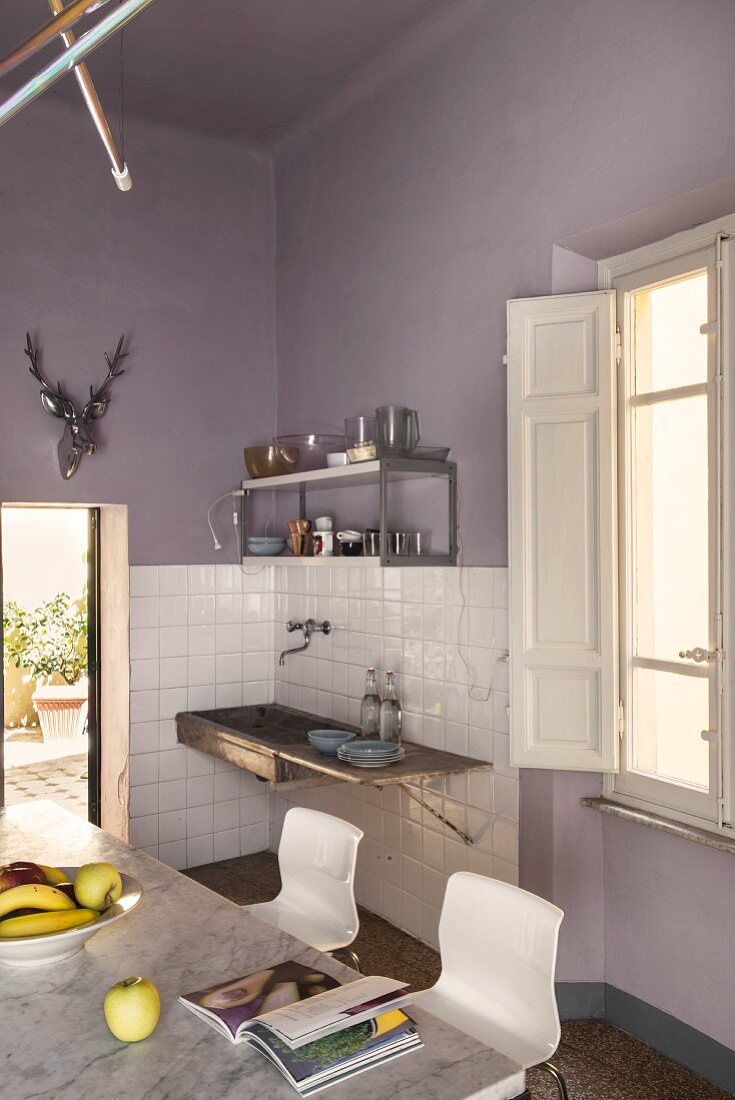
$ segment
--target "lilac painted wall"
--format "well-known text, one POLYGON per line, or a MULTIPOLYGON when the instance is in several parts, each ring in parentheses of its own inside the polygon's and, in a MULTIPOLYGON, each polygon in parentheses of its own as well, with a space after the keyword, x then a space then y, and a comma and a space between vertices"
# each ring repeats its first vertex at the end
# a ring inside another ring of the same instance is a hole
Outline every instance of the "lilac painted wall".
MULTIPOLYGON (((0 141, 0 501, 105 502, 129 504, 131 562, 138 564, 214 561, 205 515, 209 502, 243 477, 243 443, 271 435, 274 411, 273 344, 273 208, 271 163, 233 144, 130 121, 125 138, 135 187, 128 195, 118 192, 86 112, 41 100, 2 129, 0 141), (62 482, 55 455, 61 423, 44 415, 22 351, 28 327, 42 348, 44 369, 79 399, 104 375, 103 351, 112 351, 121 332, 128 335, 127 373, 113 388, 110 408, 96 430, 101 444, 69 483, 62 482)), ((220 517, 234 559, 228 508, 220 517)))
MULTIPOLYGON (((582 289, 591 271, 572 257, 554 254, 554 245, 647 208, 653 209, 735 173, 735 85, 730 77, 735 8, 728 0, 612 0, 489 3, 481 10, 468 0, 455 8, 452 34, 417 34, 410 50, 362 73, 362 83, 282 143, 276 158, 277 241, 278 418, 281 428, 335 426, 351 411, 392 400, 416 405, 423 414, 426 439, 450 442, 460 463, 466 564, 499 565, 507 562, 504 368, 506 298, 551 292, 553 266, 561 284, 582 289)), ((551 895, 567 912, 561 938, 558 976, 563 980, 612 981, 726 1041, 717 975, 731 970, 731 937, 722 917, 722 876, 732 871, 726 858, 692 846, 686 858, 698 902, 677 906, 683 843, 639 828, 620 831, 579 806, 580 795, 599 791, 599 777, 558 774, 522 778, 521 874, 525 885, 551 895), (658 892, 666 907, 666 937, 657 937, 663 911, 638 886, 656 850, 658 892), (708 951, 707 967, 690 947, 694 917, 708 951), (693 991, 688 1008, 681 993, 688 986, 693 991), (638 961, 635 973, 623 962, 627 957, 638 961)), ((687 221, 671 227, 678 230, 717 213, 685 203, 687 221)))

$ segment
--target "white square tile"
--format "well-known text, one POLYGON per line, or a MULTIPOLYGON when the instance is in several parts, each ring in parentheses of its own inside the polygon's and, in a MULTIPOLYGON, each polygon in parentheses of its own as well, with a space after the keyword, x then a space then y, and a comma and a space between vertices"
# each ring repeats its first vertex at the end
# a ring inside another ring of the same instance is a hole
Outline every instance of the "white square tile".
POLYGON ((166 781, 185 779, 187 773, 187 749, 182 746, 178 748, 165 751, 159 753, 159 779, 162 784, 166 781))
POLYGON ((271 650, 274 648, 273 633, 273 627, 271 623, 244 623, 242 629, 242 652, 258 652, 271 650))
POLYGON ((423 568, 414 568, 410 567, 401 570, 401 598, 403 603, 419 603, 423 602, 424 594, 424 586, 423 575, 425 571, 423 568))
POLYGON ((176 718, 176 714, 188 710, 187 689, 180 687, 174 688, 162 689, 159 693, 159 718, 163 720, 176 718))
POLYGON ((139 849, 158 843, 158 813, 140 817, 131 820, 130 825, 130 842, 133 847, 139 849))
POLYGON ((169 626, 160 628, 159 637, 159 643, 160 657, 171 657, 186 656, 188 651, 187 636, 187 628, 184 626, 169 626))
POLYGON ((493 775, 491 771, 469 772, 467 777, 468 793, 468 802, 470 806, 479 809, 488 814, 493 813, 493 775))
POLYGON ((190 628, 196 626, 215 625, 215 605, 216 597, 213 595, 195 595, 188 597, 187 604, 188 623, 190 628))
MULTIPOLYGON (((215 597, 216 624, 241 624, 243 620, 243 596, 239 593, 222 593, 215 597)), ((245 597, 246 601, 260 601, 266 598, 259 594, 252 594, 245 597)))
POLYGON ((207 865, 213 862, 214 855, 213 840, 213 835, 203 835, 187 840, 187 867, 194 867, 207 865))
POLYGON ((191 687, 187 690, 187 709, 197 711, 211 709, 215 707, 216 701, 216 693, 214 684, 210 685, 206 685, 191 687))
POLYGON ((158 751, 130 757, 129 774, 131 787, 139 787, 148 784, 158 783, 159 776, 158 772, 159 756, 158 751))
POLYGON ((401 603, 401 633, 403 638, 421 639, 423 631, 423 605, 419 603, 401 603))
POLYGON ((245 653, 242 660, 242 676, 244 682, 264 681, 272 674, 272 658, 269 652, 262 653, 245 653))
POLYGON ((187 779, 187 808, 213 804, 214 797, 214 774, 210 775, 200 775, 187 779))
POLYGON ((141 660, 159 657, 159 632, 156 627, 131 629, 130 634, 130 660, 141 660))
POLYGON ((274 695, 273 681, 258 681, 253 683, 243 684, 242 691, 242 705, 264 705, 273 701, 274 695))
POLYGON ((469 643, 471 648, 481 647, 492 648, 494 641, 494 623, 492 610, 482 607, 470 607, 469 612, 469 643))
POLYGON ((130 602, 130 629, 141 629, 159 627, 159 598, 155 596, 131 597, 130 602))
POLYGON ((468 570, 457 567, 450 567, 445 570, 445 601, 447 605, 454 606, 462 606, 468 598, 469 585, 467 576, 468 570))
POLYGON ((509 649, 509 618, 507 610, 495 610, 493 618, 494 634, 494 647, 498 650, 507 653, 509 649))
POLYGON ((159 686, 159 663, 157 658, 144 660, 132 660, 130 664, 130 685, 131 691, 141 691, 156 690, 159 686))
POLYGON ((242 626, 239 624, 221 624, 217 623, 216 630, 215 651, 217 654, 222 653, 237 653, 242 652, 243 636, 242 626))
POLYGON ((445 671, 446 679, 449 683, 465 685, 468 683, 468 669, 469 657, 467 647, 460 647, 456 645, 448 644, 445 647, 445 671))
POLYGON ((492 693, 488 694, 484 689, 476 689, 471 695, 469 702, 469 719, 472 726, 484 728, 488 730, 493 730, 493 704, 492 693))
POLYGON ((494 601, 494 606, 498 608, 508 609, 509 605, 508 590, 509 592, 509 583, 508 569, 504 567, 502 568, 494 568, 493 573, 494 601))
POLYGON ((202 626, 190 626, 188 629, 188 652, 189 656, 201 656, 210 655, 215 652, 216 642, 215 626, 211 625, 204 625, 202 626))
POLYGON ((182 809, 165 812, 159 814, 159 843, 167 843, 186 839, 186 811, 182 809))
POLYGON ((494 601, 493 568, 469 568, 469 602, 472 607, 491 608, 495 606, 494 601))
POLYGON ((130 750, 132 756, 143 753, 151 753, 157 751, 159 747, 159 721, 148 721, 140 723, 131 724, 130 731, 130 750))
POLYGON ((203 656, 189 657, 187 674, 188 678, 188 686, 193 687, 205 685, 213 685, 215 682, 215 655, 203 656))
POLYGON ((159 566, 159 591, 161 595, 186 595, 187 591, 187 567, 184 565, 170 565, 166 566, 159 566))
MULTIPOLYGON (((214 799, 216 803, 226 802, 235 799, 239 799, 240 793, 240 780, 239 769, 229 771, 215 772, 214 781, 214 799)), ((239 819, 237 824, 240 824, 239 819)))
POLYGON ((500 818, 495 818, 492 833, 492 848, 494 857, 503 860, 511 865, 518 866, 518 824, 500 818))
POLYGON ((265 823, 260 824, 244 826, 240 830, 240 854, 245 855, 267 850, 267 827, 265 823))
POLYGON ((158 746, 160 751, 165 751, 177 748, 179 744, 178 739, 176 723, 174 719, 168 719, 158 722, 159 732, 158 736, 159 740, 158 746))
POLYGON ((186 869, 187 865, 186 850, 186 841, 183 840, 159 845, 159 860, 176 870, 181 870, 186 869))
POLYGON ((439 680, 444 680, 445 676, 445 651, 446 647, 442 643, 432 642, 425 642, 423 645, 423 674, 425 678, 439 680))
POLYGON ((422 914, 422 903, 418 898, 405 894, 402 896, 402 910, 401 927, 405 929, 408 933, 416 937, 420 937, 422 930, 421 924, 422 914))
POLYGON ((423 638, 427 641, 440 642, 444 642, 446 637, 445 608, 443 604, 425 604, 423 606, 423 638))
POLYGON ((187 597, 183 595, 176 596, 164 596, 160 597, 160 626, 185 626, 187 623, 187 597))
POLYGON ((240 816, 239 820, 241 826, 246 826, 258 824, 267 819, 267 806, 264 795, 260 794, 255 795, 249 795, 240 799, 240 816))
POLYGON ((188 808, 186 812, 187 828, 187 837, 191 837, 200 836, 213 833, 213 805, 209 804, 188 808))
POLYGON ((492 726, 494 731, 504 734, 509 734, 509 717, 508 713, 509 705, 509 696, 506 692, 498 691, 493 692, 493 717, 492 726))
POLYGON ((146 597, 157 596, 159 593, 158 566, 130 566, 130 593, 131 597, 146 597))
POLYGON ((214 837, 214 860, 219 861, 238 857, 240 854, 240 837, 239 828, 222 832, 215 832, 214 837))
POLYGON ((235 800, 215 803, 214 810, 214 828, 215 832, 231 829, 239 829, 239 799, 235 800))
MULTIPOLYGON (((153 783, 130 788, 129 806, 131 819, 158 813, 158 783, 153 783)), ((146 843, 155 843, 158 841, 146 841, 146 843)))
POLYGON ((422 712, 423 702, 423 689, 424 681, 418 677, 406 676, 405 674, 400 677, 400 681, 398 685, 398 692, 399 698, 402 704, 402 710, 411 711, 418 714, 422 712))
POLYGON ((425 679, 422 686, 423 708, 423 714, 437 718, 443 718, 445 711, 445 685, 442 681, 425 679))
POLYGON ((215 567, 215 585, 217 593, 240 593, 242 588, 240 577, 240 571, 239 567, 231 564, 217 564, 215 567))
POLYGON ((159 691, 133 691, 130 695, 130 719, 132 724, 157 721, 159 717, 159 691))
POLYGON ((423 598, 425 603, 437 603, 444 604, 446 601, 445 569, 436 567, 430 567, 421 569, 423 576, 423 598))
POLYGON ((494 812, 497 817, 505 818, 513 822, 517 823, 519 819, 519 781, 496 773, 493 780, 494 790, 494 812))
POLYGON ((438 931, 441 914, 440 910, 430 905, 423 903, 421 909, 421 936, 422 940, 434 948, 438 948, 438 931))
POLYGON ((195 565, 188 567, 188 592, 190 595, 195 594, 215 594, 215 565, 195 565))
POLYGON ((184 810, 186 807, 186 779, 178 779, 171 781, 163 782, 159 783, 159 813, 170 812, 176 810, 184 810))
POLYGON ((469 730, 469 755, 473 758, 491 763, 493 758, 493 737, 492 732, 488 729, 471 726, 469 730))
POLYGON ((217 684, 221 684, 242 683, 242 658, 241 654, 220 654, 216 656, 215 671, 215 679, 217 684))
POLYGON ((160 660, 160 671, 159 675, 160 683, 160 687, 164 689, 178 687, 185 687, 187 684, 187 658, 183 656, 177 657, 168 657, 160 660))
POLYGON ((468 644, 468 628, 469 616, 467 608, 460 606, 454 606, 446 605, 445 610, 445 641, 450 644, 463 646, 468 644))
POLYGON ((204 775, 210 775, 214 774, 214 769, 215 758, 208 754, 200 752, 194 749, 187 749, 187 773, 189 778, 204 775))
POLYGON ((243 700, 242 689, 242 685, 238 683, 227 683, 215 685, 215 703, 216 707, 238 707, 242 705, 243 700))
POLYGON ((444 731, 444 746, 446 751, 464 756, 468 756, 468 731, 466 726, 455 722, 446 721, 444 731))

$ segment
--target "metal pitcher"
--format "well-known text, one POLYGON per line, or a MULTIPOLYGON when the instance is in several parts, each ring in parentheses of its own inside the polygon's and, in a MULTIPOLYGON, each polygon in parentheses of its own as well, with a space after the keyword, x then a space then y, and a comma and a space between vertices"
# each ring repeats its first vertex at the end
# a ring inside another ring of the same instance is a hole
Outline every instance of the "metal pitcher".
POLYGON ((419 420, 417 411, 406 407, 389 405, 376 409, 377 429, 377 439, 382 451, 397 454, 404 454, 412 450, 418 445, 420 437, 419 420))

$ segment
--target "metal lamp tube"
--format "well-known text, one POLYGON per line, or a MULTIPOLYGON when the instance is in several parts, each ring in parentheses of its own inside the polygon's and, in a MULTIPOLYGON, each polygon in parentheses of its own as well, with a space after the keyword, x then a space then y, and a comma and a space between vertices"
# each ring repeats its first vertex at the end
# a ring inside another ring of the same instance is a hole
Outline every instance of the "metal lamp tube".
MULTIPOLYGON (((81 61, 74 69, 75 76, 95 126, 112 163, 112 173, 120 190, 128 190, 132 185, 129 172, 112 134, 103 109, 86 64, 81 61)), ((74 33, 69 30, 61 33, 62 40, 67 48, 71 48, 76 40, 74 33)), ((64 10, 61 0, 47 0, 52 13, 57 14, 64 10)))
POLYGON ((87 14, 109 2, 109 0, 74 0, 67 8, 59 7, 59 12, 52 21, 46 24, 38 31, 22 43, 8 55, 0 61, 0 76, 4 75, 54 39, 56 35, 72 26, 87 14))
POLYGON ((73 45, 43 68, 35 77, 10 96, 0 107, 0 126, 12 118, 25 106, 34 100, 91 53, 110 38, 138 14, 152 4, 155 0, 126 0, 81 36, 73 45))

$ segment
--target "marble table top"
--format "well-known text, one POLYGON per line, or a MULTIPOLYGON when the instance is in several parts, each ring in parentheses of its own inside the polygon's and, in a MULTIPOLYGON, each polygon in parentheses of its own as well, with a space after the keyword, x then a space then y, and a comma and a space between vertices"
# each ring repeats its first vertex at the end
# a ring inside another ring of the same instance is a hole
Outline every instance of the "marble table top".
MULTIPOLYGON (((139 879, 144 890, 140 904, 122 920, 95 936, 74 957, 51 966, 29 969, 0 968, 0 1034, 2 1038, 2 1095, 13 1100, 51 1100, 116 1095, 131 1100, 291 1100, 298 1094, 259 1053, 228 1043, 176 1002, 179 995, 292 957, 347 981, 355 976, 347 967, 288 936, 163 864, 46 801, 12 807, 0 814, 0 862, 23 858, 51 864, 74 865, 104 858, 139 879), (103 998, 110 985, 134 973, 150 978, 158 987, 162 1003, 161 1021, 153 1035, 139 1044, 122 1044, 109 1033, 103 1015, 103 998)), ((426 1047, 326 1090, 329 1100, 450 1100, 508 1100, 524 1092, 524 1071, 508 1059, 423 1011, 411 1009, 426 1047)))

